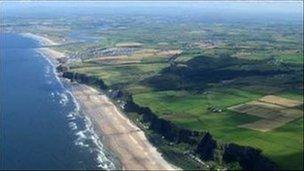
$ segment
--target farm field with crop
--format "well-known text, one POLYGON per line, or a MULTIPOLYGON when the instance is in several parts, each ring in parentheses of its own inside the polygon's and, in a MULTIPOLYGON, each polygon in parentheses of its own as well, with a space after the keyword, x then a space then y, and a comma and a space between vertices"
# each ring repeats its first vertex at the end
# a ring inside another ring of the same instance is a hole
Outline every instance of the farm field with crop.
MULTIPOLYGON (((56 19, 42 20, 53 24, 35 28, 24 25, 23 21, 16 20, 23 27, 15 27, 16 31, 28 31, 49 37, 62 43, 54 48, 65 53, 69 59, 63 64, 67 72, 84 75, 96 79, 100 79, 108 87, 106 92, 117 97, 112 99, 120 106, 124 105, 126 99, 121 94, 133 100, 136 105, 150 109, 157 117, 184 129, 202 132, 209 132, 217 141, 253 147, 261 150, 263 154, 278 165, 280 169, 303 169, 303 42, 301 38, 303 37, 302 20, 295 18, 289 22, 275 18, 270 22, 263 15, 248 21, 237 17, 232 20, 228 18, 216 21, 198 13, 185 15, 168 12, 169 16, 155 16, 139 10, 136 14, 126 13, 126 17, 122 15, 105 14, 106 19, 102 20, 92 17, 56 19), (284 111, 277 117, 278 110, 284 111), (49 33, 50 27, 56 29, 49 33)), ((166 142, 159 146, 172 160, 191 169, 195 168, 184 159, 185 156, 189 157, 188 153, 194 153, 196 146, 177 142, 166 142)), ((136 114, 132 113, 126 113, 153 138, 158 137, 157 141, 162 141, 162 135, 154 136, 155 132, 149 129, 149 124, 144 122, 140 112, 136 114)), ((229 167, 219 161, 219 168, 229 167)))
MULTIPOLYGON (((77 67, 73 70, 77 72, 95 75, 103 79, 105 83, 114 88, 118 87, 127 92, 132 93, 133 97, 135 103, 141 106, 148 107, 161 118, 171 121, 175 124, 191 130, 208 131, 216 138, 221 141, 228 142, 235 142, 242 145, 251 146, 262 150, 264 154, 276 162, 282 168, 289 168, 294 165, 302 166, 303 153, 302 149, 303 143, 301 135, 303 134, 303 116, 301 107, 296 109, 298 112, 297 117, 277 127, 266 132, 255 130, 240 126, 260 121, 260 117, 252 115, 245 115, 229 109, 230 107, 262 99, 267 95, 275 95, 293 100, 300 104, 303 100, 301 91, 296 89, 291 90, 291 85, 287 84, 278 86, 273 83, 280 82, 287 82, 290 78, 282 73, 281 76, 249 76, 244 79, 237 78, 220 81, 216 83, 210 83, 202 81, 192 83, 191 80, 181 85, 186 87, 186 89, 175 87, 177 83, 182 81, 171 75, 167 77, 169 82, 159 81, 161 85, 153 86, 156 82, 148 80, 154 77, 152 76, 164 74, 165 69, 170 67, 168 63, 155 58, 155 62, 149 63, 140 62, 142 63, 120 65, 122 64, 114 64, 107 66, 92 64, 88 67, 77 67), (285 158, 293 158, 292 162, 287 162, 285 158), (200 89, 193 89, 193 87, 198 87, 199 84, 200 89), (291 149, 286 152, 286 148, 291 149)), ((264 71, 268 68, 259 66, 264 71)), ((153 57, 148 60, 153 62, 153 57)), ((190 59, 188 65, 192 64, 190 59)), ((171 74, 172 71, 165 71, 171 74)), ((289 101, 282 101, 288 103, 289 101)))
MULTIPOLYGON (((46 63, 45 59, 55 65, 47 66, 36 72, 46 79, 35 90, 47 91, 45 99, 50 99, 59 106, 74 108, 65 115, 64 130, 71 134, 71 143, 75 144, 77 152, 94 155, 94 159, 81 154, 79 159, 85 156, 85 161, 77 160, 78 155, 71 155, 80 169, 93 168, 101 168, 107 170, 123 168, 131 170, 159 170, 158 168, 179 168, 183 170, 303 170, 303 137, 304 56, 303 45, 303 3, 299 1, 287 2, 195 2, 140 2, 102 1, 98 2, 21 2, 4 3, 3 20, 0 24, 5 35, 4 44, 14 35, 34 42, 29 48, 46 63), (61 86, 55 86, 49 76, 56 77, 61 86)), ((13 47, 8 47, 9 52, 24 50, 18 37, 13 47)), ((26 80, 34 78, 31 74, 24 74, 26 80)), ((56 107, 56 105, 46 105, 45 109, 56 107)), ((65 112, 65 108, 58 108, 59 113, 65 112)), ((29 58, 19 58, 27 63, 29 58)), ((42 61, 36 59, 30 64, 42 61)), ((8 156, 7 164, 12 162, 8 156)), ((16 105, 11 105, 14 112, 16 105)))

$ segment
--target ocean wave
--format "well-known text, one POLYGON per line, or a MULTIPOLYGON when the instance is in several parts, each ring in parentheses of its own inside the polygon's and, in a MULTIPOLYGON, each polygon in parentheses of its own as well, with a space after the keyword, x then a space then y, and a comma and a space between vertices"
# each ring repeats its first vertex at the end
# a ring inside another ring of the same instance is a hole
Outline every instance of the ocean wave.
POLYGON ((73 130, 77 130, 77 128, 78 128, 76 123, 74 122, 69 122, 69 127, 73 130))
POLYGON ((68 103, 69 99, 66 93, 61 93, 59 94, 60 98, 59 103, 63 105, 64 106, 68 103))
POLYGON ((112 170, 116 168, 114 164, 108 156, 107 157, 106 151, 98 135, 95 133, 92 122, 91 121, 88 117, 84 116, 82 116, 85 124, 84 129, 77 132, 74 134, 78 137, 77 138, 75 141, 75 145, 79 146, 83 148, 87 148, 87 150, 96 155, 96 157, 97 167, 108 170, 112 170))
POLYGON ((51 67, 47 65, 46 64, 45 71, 46 74, 50 74, 51 67))
POLYGON ((53 76, 54 73, 51 72, 51 66, 48 65, 45 67, 44 76, 46 79, 47 77, 46 82, 48 85, 54 84, 53 83, 53 79, 50 78, 53 78, 54 74, 53 76))
POLYGON ((42 50, 36 49, 36 52, 40 54, 43 58, 44 59, 51 65, 51 68, 47 69, 46 68, 46 72, 48 72, 47 74, 49 75, 52 67, 52 72, 55 77, 55 78, 60 85, 63 89, 67 89, 66 88, 63 84, 61 80, 58 75, 57 70, 56 72, 57 62, 46 54, 41 51, 42 50), (47 71, 48 70, 50 71, 47 71))
POLYGON ((50 93, 51 97, 55 97, 55 93, 53 92, 50 93))
POLYGON ((74 112, 70 112, 67 116, 68 120, 71 121, 76 119, 74 112))
MULTIPOLYGON (((67 114, 68 124, 70 128, 75 134, 76 138, 74 142, 76 146, 83 148, 94 154, 96 163, 99 168, 107 170, 113 170, 117 169, 114 163, 111 159, 103 145, 98 135, 94 131, 92 123, 90 119, 82 114, 81 114, 81 109, 79 104, 74 96, 68 88, 63 84, 64 80, 60 79, 56 71, 56 64, 45 54, 38 50, 36 51, 51 65, 53 70, 52 70, 55 77, 57 81, 60 85, 65 91, 61 93, 59 92, 51 92, 51 97, 55 98, 55 95, 60 97, 59 103, 65 106, 71 100, 74 105, 74 110, 67 114), (85 124, 82 128, 82 121, 85 124)), ((50 74, 51 70, 47 68, 45 73, 50 74)))
POLYGON ((74 142, 75 145, 80 147, 86 150, 91 153, 95 156, 95 160, 97 163, 97 167, 103 169, 107 170, 111 170, 116 169, 116 167, 110 156, 108 155, 106 150, 103 145, 101 140, 94 130, 93 124, 89 117, 86 116, 81 113, 81 109, 79 104, 73 94, 67 89, 66 93, 69 94, 69 97, 75 106, 74 105, 74 110, 70 112, 67 116, 68 120, 70 120, 69 125, 72 130, 76 132, 75 133, 76 138, 74 142))

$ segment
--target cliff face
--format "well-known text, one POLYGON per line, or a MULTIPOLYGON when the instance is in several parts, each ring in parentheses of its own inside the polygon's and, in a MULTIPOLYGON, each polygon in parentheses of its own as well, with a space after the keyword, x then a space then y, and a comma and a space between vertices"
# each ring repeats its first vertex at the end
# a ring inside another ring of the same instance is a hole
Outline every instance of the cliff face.
POLYGON ((261 151, 257 149, 250 147, 237 145, 237 144, 232 143, 226 145, 224 150, 223 159, 225 161, 228 163, 233 161, 237 161, 241 165, 243 169, 248 170, 278 170, 276 164, 261 154, 261 151))
POLYGON ((217 147, 217 143, 210 134, 211 133, 206 133, 198 144, 196 149, 196 153, 199 154, 200 158, 204 160, 215 160, 215 151, 217 147))
POLYGON ((248 170, 278 170, 276 164, 261 154, 261 151, 252 147, 242 146, 232 143, 222 143, 218 142, 214 139, 210 133, 206 132, 206 133, 188 130, 180 127, 174 124, 169 121, 159 118, 150 109, 146 107, 142 107, 134 103, 132 97, 130 96, 125 106, 125 112, 135 112, 143 116, 143 121, 150 123, 150 128, 154 131, 164 136, 167 140, 172 141, 178 143, 182 142, 192 144, 190 145, 196 146, 195 153, 199 155, 202 160, 209 161, 216 161, 216 151, 221 151, 223 152, 221 157, 225 163, 238 162, 243 169, 248 170), (199 140, 200 137, 202 137, 200 141, 199 140))
MULTIPOLYGON (((194 152, 199 155, 202 160, 208 161, 212 161, 216 160, 216 151, 222 151, 220 158, 221 157, 225 163, 238 162, 243 169, 248 170, 278 170, 276 164, 261 154, 260 150, 250 147, 242 146, 232 143, 222 143, 218 142, 214 139, 210 133, 206 132, 200 132, 188 130, 172 123, 170 121, 160 118, 147 107, 142 107, 134 103, 132 96, 125 94, 119 90, 112 90, 107 92, 110 97, 116 99, 122 99, 125 103, 123 111, 127 112, 133 112, 138 114, 142 116, 143 122, 149 123, 151 129, 155 132, 165 137, 167 140, 178 143, 182 143, 181 142, 190 144, 195 148, 194 152)), ((100 78, 83 74, 66 71, 61 71, 63 72, 62 76, 71 80, 72 81, 76 81, 80 83, 97 86, 102 90, 108 90, 108 88, 105 84, 100 78)))
POLYGON ((166 138, 167 140, 178 143, 183 142, 191 144, 197 144, 198 142, 198 138, 202 133, 195 131, 191 131, 180 127, 174 124, 167 120, 161 119, 148 108, 146 107, 142 107, 134 103, 132 97, 129 97, 125 106, 125 111, 128 112, 135 112, 141 115, 142 115, 143 121, 147 123, 150 123, 150 129, 160 134, 166 138))
POLYGON ((206 133, 198 144, 196 149, 196 153, 199 154, 200 158, 203 160, 210 160, 214 161, 216 156, 215 155, 216 150, 218 150, 223 151, 223 155, 221 157, 225 163, 227 163, 238 162, 243 169, 246 170, 278 170, 276 164, 261 154, 261 151, 257 149, 250 147, 246 146, 242 146, 232 143, 227 144, 218 142, 214 140, 210 133, 206 133))
POLYGON ((103 80, 95 76, 89 76, 85 74, 78 73, 66 71, 67 72, 63 72, 62 76, 71 80, 72 81, 76 81, 80 83, 88 84, 89 85, 93 85, 98 87, 102 90, 104 90, 108 88, 103 81, 103 80))

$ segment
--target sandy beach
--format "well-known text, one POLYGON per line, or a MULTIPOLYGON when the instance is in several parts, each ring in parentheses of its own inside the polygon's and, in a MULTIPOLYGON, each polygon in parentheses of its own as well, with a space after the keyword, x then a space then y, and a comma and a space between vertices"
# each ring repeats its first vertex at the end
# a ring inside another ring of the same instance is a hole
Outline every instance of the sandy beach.
MULTIPOLYGON (((167 162, 157 150, 148 140, 145 135, 144 132, 128 119, 124 114, 120 112, 114 104, 109 100, 107 96, 89 86, 77 83, 71 83, 70 86, 71 91, 80 105, 82 110, 91 120, 94 123, 96 131, 99 131, 103 137, 103 141, 108 148, 118 157, 122 165, 123 169, 128 170, 177 170, 178 168, 167 162)), ((46 47, 37 49, 51 60, 57 60, 60 58, 64 57, 64 54, 55 50, 46 47)), ((30 34, 31 38, 38 40, 46 46, 51 45, 58 45, 58 43, 52 41, 47 38, 30 34)))
POLYGON ((39 48, 36 48, 37 51, 46 57, 50 60, 52 64, 58 63, 58 59, 65 57, 65 54, 61 52, 55 50, 49 47, 52 46, 57 46, 61 44, 59 43, 54 41, 46 37, 41 36, 30 33, 22 33, 21 35, 25 37, 27 37, 35 40, 39 42, 43 47, 39 48))
POLYGON ((50 48, 39 48, 39 52, 40 51, 45 54, 49 56, 51 56, 55 59, 57 60, 58 59, 65 57, 65 54, 62 53, 57 51, 50 48))
POLYGON ((99 130, 101 131, 104 138, 105 145, 113 151, 118 157, 122 163, 123 169, 130 170, 171 170, 176 169, 163 159, 161 155, 157 150, 147 139, 143 131, 138 128, 137 126, 130 122, 130 120, 118 110, 114 104, 103 94, 96 90, 88 86, 81 84, 73 83, 71 87, 72 92, 81 106, 83 110, 88 115, 99 130))
POLYGON ((46 37, 40 36, 35 34, 29 33, 24 33, 20 35, 31 38, 37 40, 41 45, 46 46, 54 46, 59 45, 59 43, 52 40, 46 37))

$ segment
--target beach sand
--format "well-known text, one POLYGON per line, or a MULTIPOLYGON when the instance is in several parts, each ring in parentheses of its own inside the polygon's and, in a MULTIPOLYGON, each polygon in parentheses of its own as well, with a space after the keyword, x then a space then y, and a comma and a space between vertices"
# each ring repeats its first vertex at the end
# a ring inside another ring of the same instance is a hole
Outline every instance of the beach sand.
MULTIPOLYGON (((109 100, 107 96, 89 86, 77 83, 71 83, 70 85, 71 91, 80 105, 83 112, 91 119, 95 126, 94 128, 101 133, 103 141, 108 148, 118 157, 122 165, 123 169, 128 170, 181 170, 167 162, 157 150, 148 140, 145 135, 144 132, 128 119, 124 114, 120 112, 114 104, 109 100)), ((42 53, 52 61, 57 60, 60 58, 64 57, 64 54, 55 50, 45 47, 43 48, 39 48, 38 51, 42 53)), ((52 41, 47 38, 31 34, 27 35, 41 42, 45 45, 58 45, 58 43, 52 41)))
POLYGON ((46 37, 40 36, 35 34, 29 33, 24 33, 20 35, 22 35, 22 36, 31 38, 37 40, 41 45, 46 46, 54 46, 59 45, 59 43, 52 40, 46 37))
POLYGON ((64 58, 65 56, 65 54, 63 53, 50 48, 42 47, 44 48, 39 48, 35 49, 40 53, 43 53, 41 54, 48 56, 46 57, 51 57, 51 60, 55 61, 53 60, 57 61, 61 58, 64 58))
POLYGON ((42 46, 41 48, 36 48, 37 51, 43 55, 43 56, 48 57, 48 61, 49 59, 52 63, 53 64, 58 64, 58 60, 65 57, 65 54, 61 52, 55 50, 49 47, 53 46, 57 46, 61 44, 59 43, 54 41, 46 37, 45 37, 30 33, 22 33, 21 35, 25 37, 27 37, 35 40, 39 42, 42 46))
POLYGON ((91 119, 95 125, 102 133, 103 137, 103 141, 108 148, 117 155, 120 160, 124 169, 129 170, 174 170, 178 168, 176 168, 164 160, 161 155, 157 150, 147 139, 143 131, 141 130, 134 124, 123 114, 119 111, 113 103, 108 99, 106 95, 102 94, 98 91, 88 86, 81 84, 76 83, 72 83, 71 90, 83 110, 91 119))

